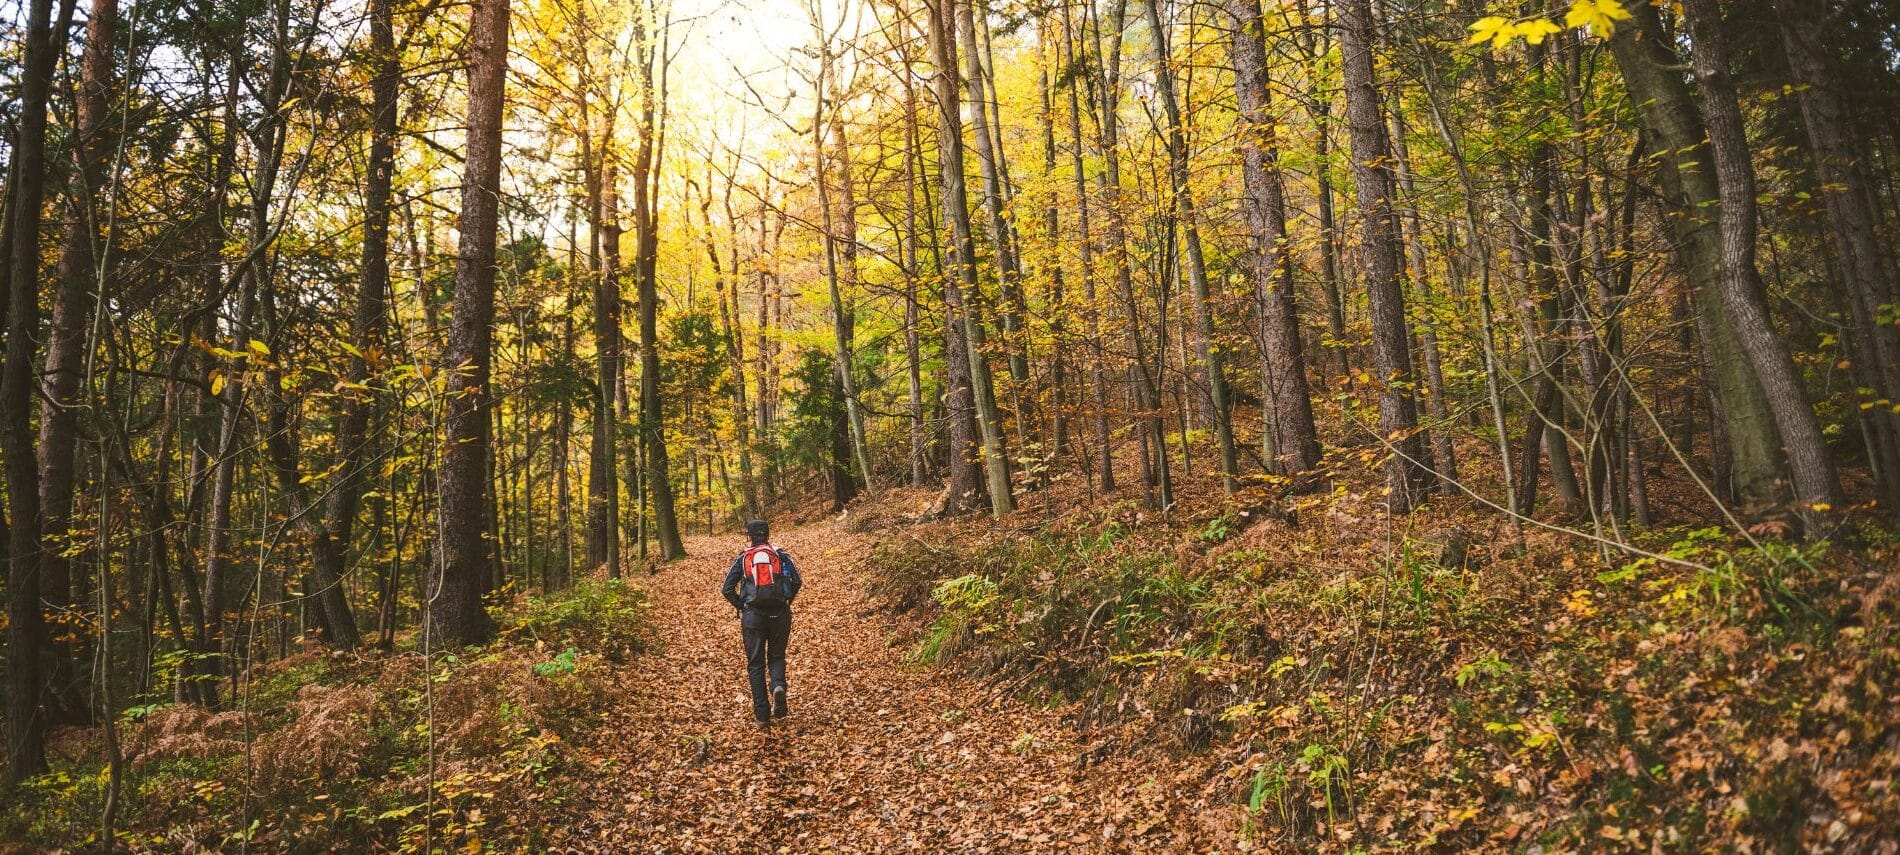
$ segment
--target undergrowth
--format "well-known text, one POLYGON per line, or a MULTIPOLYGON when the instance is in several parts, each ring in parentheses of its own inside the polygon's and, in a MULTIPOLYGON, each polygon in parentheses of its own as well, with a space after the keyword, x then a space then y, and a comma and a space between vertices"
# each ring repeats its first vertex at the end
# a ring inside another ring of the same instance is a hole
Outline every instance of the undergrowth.
POLYGON ((924 617, 912 655, 921 664, 969 668, 1030 699, 1066 709, 1103 751, 1164 744, 1180 755, 1203 757, 1247 837, 1262 846, 1336 850, 1397 847, 1695 850, 1744 844, 1756 851, 1892 851, 1890 831, 1900 820, 1900 716, 1891 700, 1900 578, 1892 539, 1871 531, 1856 550, 1737 539, 1715 528, 1644 532, 1636 544, 1656 557, 1600 553, 1557 538, 1426 510, 1401 531, 1354 523, 1376 518, 1343 493, 1308 503, 1327 524, 1297 528, 1230 505, 1197 519, 1153 520, 1122 504, 1049 519, 1031 531, 988 533, 941 522, 938 531, 883 540, 870 564, 887 574, 889 604, 924 617))
MULTIPOLYGON (((197 851, 256 846, 266 850, 317 851, 372 848, 407 852, 480 848, 487 841, 534 849, 545 843, 536 807, 558 808, 565 797, 563 778, 578 760, 568 744, 618 702, 604 673, 645 646, 645 592, 608 580, 584 580, 569 590, 496 609, 498 641, 425 659, 409 643, 390 656, 328 654, 314 649, 260 668, 228 710, 216 711, 154 699, 132 706, 121 725, 126 771, 116 844, 136 850, 197 851)), ((15 801, 0 808, 0 838, 45 846, 97 848, 107 769, 95 736, 72 732, 53 755, 65 761, 24 785, 15 801)))

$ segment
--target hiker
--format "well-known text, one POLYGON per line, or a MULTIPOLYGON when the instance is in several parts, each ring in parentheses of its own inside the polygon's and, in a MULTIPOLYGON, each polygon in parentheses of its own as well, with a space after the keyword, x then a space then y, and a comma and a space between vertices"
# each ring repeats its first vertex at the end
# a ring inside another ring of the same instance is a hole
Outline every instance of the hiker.
POLYGON ((769 526, 765 520, 752 520, 745 525, 751 545, 735 558, 723 582, 722 595, 739 611, 754 717, 762 731, 770 729, 771 719, 787 715, 785 664, 785 650, 791 627, 791 606, 803 583, 791 556, 768 542, 769 526), (767 671, 771 677, 768 695, 767 671))

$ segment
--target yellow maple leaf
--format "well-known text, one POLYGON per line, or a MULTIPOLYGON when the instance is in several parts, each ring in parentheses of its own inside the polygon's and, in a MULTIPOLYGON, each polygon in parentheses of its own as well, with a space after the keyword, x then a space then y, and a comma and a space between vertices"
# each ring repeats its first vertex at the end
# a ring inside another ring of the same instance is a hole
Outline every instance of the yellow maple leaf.
POLYGON ((1494 49, 1501 49, 1507 45, 1515 32, 1515 25, 1505 18, 1498 16, 1485 16, 1467 27, 1473 32, 1466 43, 1473 45, 1491 41, 1494 49))
POLYGON ((1610 38, 1613 34, 1616 21, 1629 19, 1632 15, 1616 0, 1573 0, 1565 19, 1566 27, 1587 27, 1592 34, 1600 38, 1610 38))
POLYGON ((1560 32, 1562 28, 1558 27, 1554 22, 1546 19, 1539 18, 1517 25, 1516 29, 1529 45, 1539 45, 1550 35, 1560 32))

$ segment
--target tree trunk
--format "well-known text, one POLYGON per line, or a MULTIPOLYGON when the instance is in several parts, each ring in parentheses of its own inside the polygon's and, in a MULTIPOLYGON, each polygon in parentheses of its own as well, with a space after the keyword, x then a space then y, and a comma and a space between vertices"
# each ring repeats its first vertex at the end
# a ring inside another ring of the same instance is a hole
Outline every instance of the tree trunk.
POLYGON ((1321 451, 1314 422, 1299 329, 1292 266, 1287 249, 1284 178, 1278 159, 1277 130, 1272 113, 1264 20, 1257 0, 1226 0, 1227 13, 1233 18, 1231 57, 1235 69, 1245 192, 1241 201, 1251 242, 1243 262, 1253 281, 1262 361, 1263 458, 1274 475, 1296 475, 1317 467, 1321 451))
POLYGON ((1161 102, 1168 125, 1166 131, 1169 182, 1180 235, 1179 250, 1190 286, 1198 335, 1195 348, 1208 382, 1208 406, 1218 442, 1224 491, 1234 493, 1239 487, 1236 452, 1231 425, 1224 356, 1216 336, 1211 294, 1204 263, 1197 212, 1190 183, 1188 143, 1175 90, 1174 63, 1159 8, 1161 0, 1150 0, 1146 7, 1155 47, 1157 96, 1161 102))
POLYGON ((976 421, 982 437, 982 455, 992 513, 998 519, 1014 509, 1000 419, 985 353, 983 323, 965 297, 975 295, 979 286, 963 165, 962 125, 957 87, 956 0, 936 0, 931 7, 931 39, 935 68, 934 83, 939 109, 939 149, 944 217, 950 231, 947 252, 956 271, 945 279, 945 302, 955 321, 962 323, 976 421))
MULTIPOLYGON (((104 227, 108 159, 116 133, 109 125, 114 53, 118 13, 117 0, 93 0, 88 13, 86 42, 76 100, 73 152, 77 165, 66 207, 69 224, 61 242, 50 324, 47 334, 38 452, 43 536, 61 547, 41 552, 42 598, 57 609, 74 603, 68 550, 74 547, 71 515, 74 497, 79 414, 86 405, 80 391, 95 292, 105 281, 99 274, 97 255, 104 227)), ((76 648, 62 643, 56 651, 52 691, 66 695, 76 648)), ((79 704, 71 713, 83 708, 83 701, 73 698, 61 705, 79 704)))
MULTIPOLYGON (((1003 176, 1003 153, 991 128, 990 114, 991 104, 973 7, 979 0, 942 0, 956 7, 955 28, 963 46, 971 128, 983 190, 982 204, 991 239, 1002 306, 1001 316, 1003 345, 1008 362, 1010 381, 1008 390, 1016 414, 1018 432, 1027 437, 1032 420, 1028 407, 1028 366, 1022 348, 1023 301, 1021 287, 1021 268, 1013 229, 1003 210, 1007 199, 1003 176)), ((974 289, 968 296, 974 304, 981 304, 974 289)))
POLYGON ((655 63, 668 59, 649 38, 660 34, 648 32, 648 21, 636 14, 635 39, 641 46, 636 75, 642 99, 640 141, 633 164, 635 229, 637 242, 636 263, 640 320, 640 402, 641 434, 645 451, 643 478, 653 506, 655 532, 662 560, 683 558, 686 552, 680 535, 671 480, 660 386, 661 372, 657 328, 658 305, 657 284, 658 202, 651 191, 658 167, 656 111, 663 94, 655 84, 655 63))
POLYGON ((1100 151, 1105 166, 1098 177, 1107 223, 1106 241, 1115 260, 1117 289, 1123 304, 1133 357, 1131 371, 1134 397, 1144 422, 1142 468, 1149 507, 1165 511, 1173 505, 1171 475, 1165 448, 1166 429, 1161 410, 1159 379, 1150 363, 1140 325, 1140 313, 1133 285, 1126 213, 1122 209, 1121 193, 1119 111, 1121 95, 1121 60, 1127 0, 1110 0, 1105 24, 1097 24, 1102 31, 1091 38, 1100 52, 1102 73, 1097 76, 1098 91, 1094 110, 1100 151))
MULTIPOLYGON (((852 308, 845 300, 845 292, 855 290, 857 274, 857 237, 854 189, 852 185, 850 156, 839 106, 828 119, 834 150, 829 154, 824 143, 827 119, 824 115, 831 75, 832 57, 827 46, 823 51, 813 118, 814 164, 818 171, 816 186, 819 198, 827 286, 832 307, 834 362, 845 409, 850 456, 855 462, 858 476, 869 490, 873 483, 855 375, 852 308), (830 185, 834 172, 839 183, 837 199, 832 198, 830 185), (835 157, 836 169, 828 168, 826 163, 835 157)), ((855 487, 838 495, 856 493, 855 487)))
MULTIPOLYGON (((1349 347, 1346 340, 1345 309, 1339 281, 1339 236, 1334 213, 1334 189, 1331 174, 1331 138, 1332 94, 1321 87, 1326 75, 1324 64, 1332 53, 1331 5, 1327 3, 1299 43, 1305 56, 1309 86, 1302 97, 1314 129, 1314 147, 1316 190, 1315 197, 1320 235, 1321 283, 1327 306, 1327 318, 1332 364, 1343 384, 1350 385, 1349 347)), ((1298 11, 1301 18, 1309 16, 1304 0, 1300 0, 1298 11)))
MULTIPOLYGON (((594 568, 606 567, 611 575, 619 571, 619 476, 616 464, 618 412, 615 391, 620 375, 619 233, 617 203, 610 205, 605 196, 618 193, 608 176, 614 148, 611 117, 599 124, 606 131, 596 138, 597 127, 591 113, 592 78, 589 47, 584 41, 577 47, 581 57, 579 92, 581 156, 588 211, 589 261, 592 283, 592 329, 595 348, 594 396, 590 409, 590 435, 585 546, 587 566, 594 568)), ((586 39, 584 3, 576 12, 582 26, 577 38, 586 39)))
MULTIPOLYGON (((1038 42, 1038 93, 1040 100, 1039 121, 1043 146, 1043 182, 1050 191, 1043 212, 1043 225, 1046 236, 1046 274, 1050 289, 1048 299, 1043 308, 1052 345, 1050 375, 1051 397, 1051 441, 1044 458, 1050 462, 1062 460, 1068 454, 1069 440, 1067 389, 1068 356, 1072 343, 1067 334, 1066 321, 1069 311, 1066 298, 1066 285, 1061 254, 1061 224, 1057 193, 1056 148, 1048 54, 1046 46, 1038 42)), ((1049 476, 1049 464, 1044 464, 1042 477, 1045 482, 1049 476)), ((1040 23, 1046 28, 1051 22, 1045 16, 1040 23)))
POLYGON ((1698 327, 1708 355, 1711 386, 1723 417, 1720 423, 1732 489, 1747 510, 1757 511, 1780 503, 1784 492, 1778 433, 1761 386, 1741 350, 1735 332, 1722 308, 1720 275, 1721 235, 1710 214, 1720 203, 1701 115, 1681 72, 1681 61, 1653 6, 1639 3, 1626 5, 1633 17, 1609 41, 1633 102, 1641 105, 1645 126, 1660 157, 1662 187, 1674 214, 1669 218, 1683 272, 1689 283, 1698 327))
POLYGON ((401 63, 394 37, 393 0, 371 0, 369 7, 371 44, 375 55, 372 80, 372 123, 365 191, 362 263, 351 334, 357 352, 350 357, 349 378, 355 387, 345 401, 336 432, 336 444, 344 459, 341 474, 327 505, 327 526, 341 554, 347 551, 371 463, 366 438, 386 389, 376 380, 368 355, 388 352, 387 335, 390 286, 390 222, 402 76, 401 63))
POLYGON ((1416 290, 1426 306, 1426 318, 1418 334, 1420 355, 1424 364, 1427 413, 1433 423, 1428 450, 1441 487, 1448 493, 1456 492, 1459 477, 1456 455, 1451 436, 1451 421, 1444 380, 1435 301, 1429 275, 1425 236, 1419 211, 1419 201, 1406 134, 1403 111, 1395 105, 1392 111, 1392 132, 1394 144, 1394 167, 1399 190, 1405 201, 1400 222, 1404 235, 1409 265, 1406 279, 1416 290))
POLYGON ((6 781, 11 786, 47 769, 44 750, 47 722, 41 709, 46 689, 42 651, 48 642, 41 605, 42 525, 38 472, 31 423, 36 356, 34 343, 39 333, 39 243, 46 170, 45 141, 49 94, 56 58, 51 0, 29 0, 26 7, 25 56, 20 79, 19 110, 13 146, 15 180, 7 195, 10 207, 6 360, 0 372, 0 435, 8 487, 8 682, 6 726, 8 754, 6 781))
POLYGON ((445 375, 445 435, 438 475, 440 552, 427 591, 425 628, 431 643, 438 647, 478 644, 492 637, 496 626, 483 607, 482 597, 493 566, 486 462, 491 441, 488 418, 495 295, 500 165, 510 12, 509 0, 473 0, 468 43, 469 88, 466 151, 451 321, 443 363, 445 375))
POLYGON ((1794 81, 1835 252, 1841 264, 1853 324, 1856 368, 1863 385, 1873 388, 1873 406, 1865 411, 1873 433, 1873 466, 1881 503, 1900 509, 1900 414, 1894 407, 1900 403, 1900 329, 1891 323, 1879 323, 1883 306, 1896 301, 1895 285, 1876 236, 1876 213, 1865 166, 1871 162, 1865 146, 1851 127, 1840 74, 1827 44, 1822 22, 1832 17, 1827 0, 1777 0, 1782 39, 1794 81))
MULTIPOLYGON (((762 499, 767 505, 775 499, 778 481, 775 447, 771 432, 773 417, 773 393, 777 375, 774 370, 771 338, 773 294, 771 288, 777 278, 770 263, 762 260, 758 267, 758 314, 756 348, 757 367, 755 372, 757 393, 755 397, 756 429, 760 442, 765 445, 762 499)), ((759 251, 762 259, 776 258, 775 246, 768 247, 766 218, 762 216, 760 222, 759 251)), ((784 217, 777 219, 779 231, 783 229, 784 217)))
POLYGON ((1567 336, 1562 334, 1563 319, 1569 315, 1568 290, 1559 284, 1554 249, 1557 225, 1551 202, 1556 169, 1554 148, 1548 143, 1540 143, 1533 154, 1529 217, 1529 246, 1523 254, 1528 270, 1527 280, 1533 290, 1535 313, 1523 312, 1530 372, 1536 379, 1521 450, 1520 481, 1517 490, 1517 508, 1526 516, 1533 514, 1537 503, 1539 454, 1549 458, 1553 487, 1566 510, 1575 510, 1580 495, 1569 455, 1562 384, 1568 357, 1567 336))
MULTIPOLYGON (((66 200, 68 225, 61 241, 42 381, 42 407, 37 454, 43 537, 57 547, 41 551, 41 597, 51 608, 63 610, 74 606, 71 553, 79 549, 71 518, 75 487, 75 459, 80 413, 87 405, 79 389, 89 338, 95 291, 106 281, 98 275, 97 249, 104 234, 105 203, 112 190, 106 186, 108 159, 115 134, 108 124, 113 73, 113 49, 118 14, 116 0, 93 0, 88 14, 86 43, 76 95, 73 152, 76 168, 66 200)), ((83 644, 75 639, 55 643, 48 682, 55 709, 48 714, 77 723, 88 719, 87 704, 73 675, 83 644)))
MULTIPOLYGON (((268 429, 265 439, 266 450, 282 491, 291 500, 290 516, 307 541, 311 553, 304 596, 316 602, 319 626, 324 630, 324 641, 337 649, 350 650, 358 646, 360 639, 342 584, 347 565, 345 552, 346 544, 326 527, 300 469, 299 456, 287 393, 282 388, 282 375, 274 362, 263 371, 263 391, 269 400, 268 429)), ((275 298, 266 294, 266 324, 278 327, 271 305, 275 298)), ((283 348, 287 336, 273 336, 283 348)))
POLYGON ((731 383, 732 413, 739 455, 743 499, 739 511, 749 519, 762 514, 755 483, 751 430, 747 397, 746 362, 739 294, 739 241, 736 220, 732 206, 733 177, 728 173, 723 198, 730 253, 730 264, 722 264, 713 237, 713 225, 710 218, 711 192, 711 173, 709 167, 707 191, 701 206, 706 250, 714 271, 722 328, 726 338, 727 355, 733 379, 731 383))
POLYGON ((1414 379, 1398 264, 1402 250, 1395 211, 1393 177, 1389 167, 1391 152, 1374 69, 1373 46, 1375 33, 1370 0, 1345 0, 1341 7, 1341 45, 1355 189, 1363 223, 1360 250, 1366 277, 1374 356, 1382 388, 1378 432, 1391 451, 1386 467, 1389 508, 1394 513, 1409 513, 1430 483, 1430 474, 1420 465, 1425 452, 1417 430, 1417 408, 1412 392, 1414 379))
POLYGON ((1826 537, 1833 510, 1844 506, 1844 494, 1817 420, 1787 346, 1773 326, 1755 263, 1755 243, 1757 235, 1756 182, 1738 98, 1728 71, 1729 60, 1719 6, 1712 0, 1686 0, 1685 5, 1694 43, 1692 62, 1700 91, 1720 203, 1718 218, 1720 247, 1718 267, 1722 304, 1743 352, 1761 384, 1781 439, 1795 490, 1796 508, 1810 537, 1826 537))
POLYGON ((904 154, 905 186, 902 256, 904 284, 903 328, 907 387, 910 484, 922 487, 928 475, 927 445, 924 408, 919 327, 921 316, 918 286, 920 275, 917 189, 926 179, 920 140, 917 100, 912 75, 902 74, 904 97, 904 154))
POLYGON ((1115 458, 1108 409, 1107 379, 1108 369, 1096 284, 1088 186, 1083 157, 1084 140, 1081 128, 1081 108, 1079 90, 1088 78, 1078 55, 1076 34, 1069 5, 1062 6, 1066 60, 1076 75, 1068 81, 1069 130, 1078 234, 1077 242, 1084 293, 1083 319, 1090 350, 1090 394, 1094 412, 1092 419, 1100 472, 1100 490, 1111 493, 1116 489, 1115 458))

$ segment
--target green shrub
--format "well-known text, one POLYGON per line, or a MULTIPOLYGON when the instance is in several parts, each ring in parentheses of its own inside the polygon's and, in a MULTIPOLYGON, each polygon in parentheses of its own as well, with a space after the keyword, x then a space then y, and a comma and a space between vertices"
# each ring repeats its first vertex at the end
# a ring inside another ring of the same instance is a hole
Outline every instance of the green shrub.
POLYGON ((914 660, 936 665, 952 654, 973 635, 994 632, 997 626, 991 619, 993 610, 999 600, 999 588, 996 582, 983 575, 970 574, 940 582, 933 588, 933 598, 941 608, 939 614, 913 652, 914 660))
POLYGON ((519 609, 504 620, 504 639, 513 643, 536 642, 550 649, 573 649, 602 655, 613 661, 644 649, 647 636, 646 620, 647 596, 642 589, 626 585, 617 580, 589 580, 579 582, 570 589, 528 599, 519 609))
POLYGON ((549 661, 537 663, 533 666, 533 671, 540 676, 547 677, 570 674, 574 673, 577 669, 577 648, 569 647, 560 654, 549 661))

